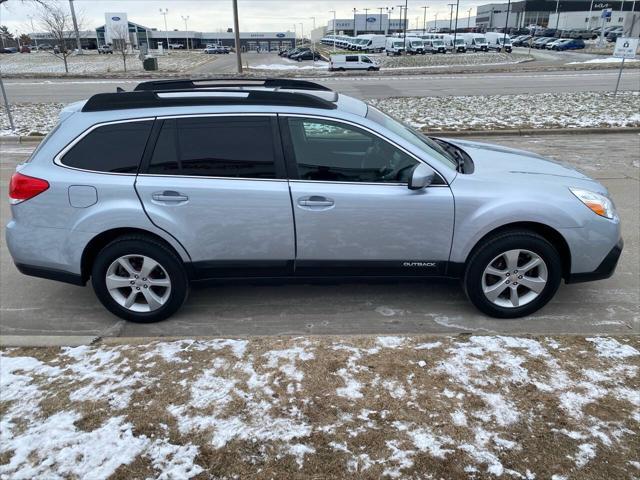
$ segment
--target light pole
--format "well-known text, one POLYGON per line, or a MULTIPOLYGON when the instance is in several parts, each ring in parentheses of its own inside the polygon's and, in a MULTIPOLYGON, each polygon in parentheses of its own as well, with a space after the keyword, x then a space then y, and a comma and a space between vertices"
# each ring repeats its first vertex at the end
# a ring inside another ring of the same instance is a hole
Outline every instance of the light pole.
POLYGON ((457 35, 458 16, 459 8, 459 0, 457 0, 456 3, 456 13, 454 31, 453 50, 451 50, 455 53, 457 53, 456 41, 457 35))
POLYGON ((333 38, 333 53, 337 52, 336 51, 336 11, 334 10, 330 11, 329 12, 329 13, 333 13, 333 38))
POLYGON ((420 7, 424 10, 423 23, 423 34, 426 34, 426 19, 428 6, 422 6, 424 7, 420 7))
POLYGON ((404 27, 403 32, 404 30, 404 36, 403 41, 405 49, 406 49, 406 41, 408 22, 408 0, 405 0, 405 8, 404 6, 405 12, 405 20, 404 27))
POLYGON ((467 28, 470 28, 470 16, 472 9, 471 7, 468 11, 467 28))
POLYGON ((168 8, 160 8, 159 11, 162 16, 163 14, 164 20, 165 30, 167 45, 167 54, 169 50, 169 40, 168 33, 167 20, 168 8))
POLYGON ((313 20, 312 21, 312 28, 311 37, 313 54, 312 56, 312 60, 315 64, 316 58, 315 59, 316 52, 315 47, 314 32, 316 28, 315 17, 308 17, 313 20))
POLYGON ((368 8, 366 8, 364 9, 365 13, 365 33, 367 32, 368 28, 368 8))
POLYGON ((187 46, 187 50, 190 50, 189 44, 188 31, 187 21, 188 21, 190 17, 188 16, 182 16, 182 18, 185 24, 185 33, 187 46))
POLYGON ((508 3, 506 17, 504 33, 503 38, 503 47, 505 46, 506 42, 506 38, 507 34, 508 24, 510 9, 510 1, 512 0, 508 0, 508 3))
POLYGON ((293 27, 294 25, 294 48, 298 46, 297 35, 297 26, 294 22, 293 27))
POLYGON ((357 9, 355 8, 353 8, 353 23, 354 21, 353 28, 353 36, 356 37, 357 35, 356 21, 356 17, 357 9))
POLYGON ((29 18, 31 26, 32 31, 34 35, 34 40, 36 48, 37 49, 38 47, 37 38, 35 38, 35 31, 33 21, 33 16, 31 15, 26 16, 29 18))
POLYGON ((591 28, 592 11, 593 7, 594 0, 591 0, 589 12, 588 26, 587 29, 590 30, 591 28))
POLYGON ((388 7, 386 8, 387 12, 387 24, 385 30, 385 34, 386 36, 389 32, 390 28, 390 21, 392 13, 394 9, 394 7, 388 7))
POLYGON ((438 19, 438 12, 436 12, 435 15, 435 25, 434 27, 436 32, 438 32, 438 23, 437 25, 438 19))
MULTIPOLYGON (((74 34, 75 34, 78 52, 78 54, 83 54, 79 31, 73 2, 73 0, 69 0, 71 16, 72 16, 72 21, 74 29, 74 34)), ((127 32, 128 30, 128 25, 127 27, 127 32)))
POLYGON ((237 73, 242 73, 243 69, 242 70, 241 48, 240 43, 239 20, 237 0, 233 0, 234 29, 235 44, 237 65, 237 73))
POLYGON ((559 6, 560 0, 556 0, 556 11, 555 9, 556 17, 556 34, 558 29, 559 23, 559 6))
POLYGON ((380 12, 379 17, 379 27, 381 34, 383 31, 383 27, 382 29, 383 22, 382 18, 384 7, 379 7, 380 12))
POLYGON ((301 28, 301 45, 304 45, 304 27, 302 22, 299 24, 301 28))
POLYGON ((404 6, 402 5, 398 5, 399 13, 399 20, 398 31, 403 27, 402 22, 403 18, 402 14, 404 6))
POLYGON ((451 3, 447 5, 450 7, 450 19, 449 30, 451 33, 452 28, 453 14, 453 7, 457 4, 451 3))

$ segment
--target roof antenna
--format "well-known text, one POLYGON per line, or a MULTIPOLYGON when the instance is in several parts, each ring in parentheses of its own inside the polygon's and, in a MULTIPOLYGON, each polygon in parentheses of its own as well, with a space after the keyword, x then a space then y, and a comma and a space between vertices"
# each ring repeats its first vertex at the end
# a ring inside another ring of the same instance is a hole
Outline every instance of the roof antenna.
POLYGON ((119 87, 117 87, 116 92, 118 93, 125 92, 125 90, 123 88, 119 87))

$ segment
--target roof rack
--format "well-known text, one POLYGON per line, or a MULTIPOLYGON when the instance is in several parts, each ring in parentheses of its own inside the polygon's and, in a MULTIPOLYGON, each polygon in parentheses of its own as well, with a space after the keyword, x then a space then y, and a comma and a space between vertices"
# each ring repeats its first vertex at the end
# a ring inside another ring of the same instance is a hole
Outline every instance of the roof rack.
POLYGON ((126 109, 183 106, 218 105, 268 105, 301 107, 325 109, 337 109, 336 103, 311 94, 292 92, 263 90, 256 90, 240 91, 236 89, 216 89, 199 89, 195 93, 193 89, 164 91, 141 91, 95 94, 83 105, 82 112, 93 112, 126 109))
POLYGON ((150 81, 139 83, 133 91, 183 90, 207 88, 244 87, 260 87, 282 89, 313 90, 320 91, 332 91, 330 88, 310 81, 272 78, 214 78, 200 80, 182 79, 150 81))

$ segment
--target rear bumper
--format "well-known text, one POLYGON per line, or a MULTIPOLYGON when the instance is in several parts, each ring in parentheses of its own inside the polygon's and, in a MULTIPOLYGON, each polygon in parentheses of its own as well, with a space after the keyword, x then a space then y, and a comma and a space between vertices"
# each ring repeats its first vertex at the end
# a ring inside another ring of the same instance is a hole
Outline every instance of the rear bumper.
POLYGON ((44 267, 15 263, 16 267, 21 273, 26 275, 58 281, 80 286, 85 286, 86 282, 81 275, 54 269, 44 267))
POLYGON ((624 243, 622 237, 618 243, 614 246, 596 269, 593 272, 577 273, 570 274, 566 280, 566 284, 600 280, 610 278, 613 274, 615 270, 622 251, 624 243))

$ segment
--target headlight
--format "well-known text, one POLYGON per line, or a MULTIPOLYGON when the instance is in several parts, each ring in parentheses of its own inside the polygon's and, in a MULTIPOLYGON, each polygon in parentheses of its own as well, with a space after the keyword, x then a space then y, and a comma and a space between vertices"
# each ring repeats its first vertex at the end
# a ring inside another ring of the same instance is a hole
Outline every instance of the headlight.
POLYGON ((605 196, 594 192, 577 188, 570 188, 570 191, 585 205, 596 214, 611 219, 617 218, 617 216, 613 202, 605 196))

